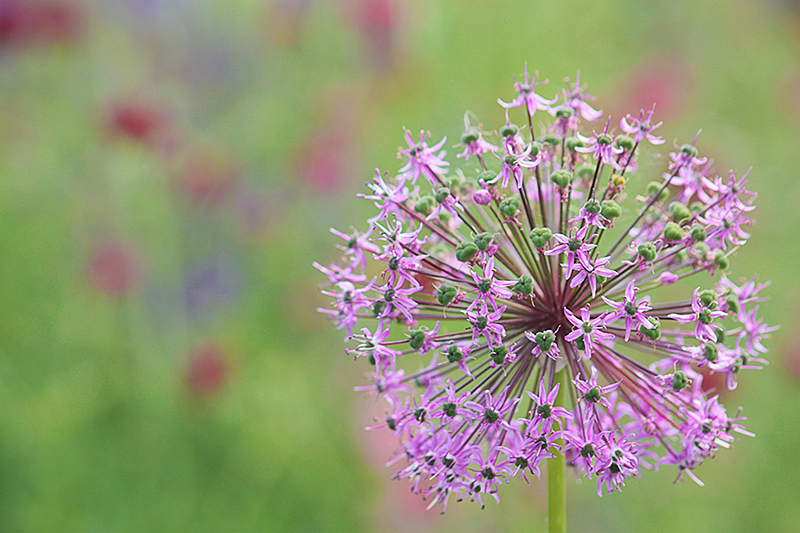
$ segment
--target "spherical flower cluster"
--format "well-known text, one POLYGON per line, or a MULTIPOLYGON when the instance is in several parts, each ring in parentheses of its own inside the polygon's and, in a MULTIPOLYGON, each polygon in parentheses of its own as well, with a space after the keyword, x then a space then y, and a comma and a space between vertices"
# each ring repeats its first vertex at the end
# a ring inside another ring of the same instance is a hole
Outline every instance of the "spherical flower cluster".
POLYGON ((598 493, 614 491, 642 469, 668 464, 700 483, 692 469, 746 432, 738 412, 731 417, 702 378, 712 372, 726 375, 728 388, 735 388, 740 372, 765 365, 763 340, 774 330, 756 317, 762 284, 750 281, 735 283, 725 275, 732 252, 745 243, 754 194, 746 188, 746 175, 717 176, 693 143, 675 147, 663 176, 647 185, 636 179, 639 145, 664 143, 654 132, 653 110, 621 118, 617 133, 610 118, 598 133, 581 130, 582 122, 601 117, 578 81, 552 101, 533 92, 541 83, 526 74, 510 104, 500 100, 507 116, 497 132, 487 131, 466 118, 458 169, 445 159, 444 140, 431 145, 406 131, 407 148, 398 153, 404 164, 393 178, 378 171, 364 197, 378 209, 364 233, 332 231, 341 239, 342 260, 326 266, 315 264, 329 278, 322 291, 333 299, 331 308, 321 309, 347 337, 349 354, 370 364, 369 385, 356 388, 384 398, 387 412, 375 427, 393 431, 400 443, 393 460, 403 462, 395 477, 409 479, 412 489, 445 509, 450 496, 482 502, 515 476, 540 475, 541 460, 562 454, 578 476, 596 479, 598 493), (651 297, 683 289, 690 298, 656 303, 651 297), (531 116, 539 109, 555 117, 536 128, 531 116), (527 125, 523 130, 508 120, 509 111, 521 114, 527 125), (698 282, 679 283, 697 275, 698 282))

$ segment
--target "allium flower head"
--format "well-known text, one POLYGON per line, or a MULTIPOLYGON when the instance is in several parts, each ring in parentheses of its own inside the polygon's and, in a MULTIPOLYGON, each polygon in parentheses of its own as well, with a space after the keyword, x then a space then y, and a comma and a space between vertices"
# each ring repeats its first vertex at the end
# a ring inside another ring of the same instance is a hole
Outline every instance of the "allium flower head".
POLYGON ((607 121, 601 134, 581 134, 579 118, 592 121, 600 116, 587 102, 593 100, 577 80, 564 94, 560 105, 533 92, 539 83, 526 74, 515 86, 519 96, 497 118, 497 138, 467 121, 457 170, 444 159, 443 141, 432 147, 404 132, 409 148, 399 151, 404 164, 394 175, 378 172, 363 197, 378 209, 362 231, 334 232, 344 256, 339 262, 316 268, 329 277, 321 290, 334 301, 324 312, 347 335, 348 353, 367 369, 370 384, 355 388, 387 400, 386 415, 372 427, 390 429, 399 440, 394 462, 403 462, 396 477, 409 479, 412 489, 444 509, 452 496, 482 503, 515 476, 539 475, 541 460, 564 454, 577 475, 597 480, 598 493, 620 489, 627 479, 656 464, 676 465, 678 474, 700 482, 694 471, 702 461, 746 432, 740 415, 729 416, 714 390, 706 387, 698 369, 724 374, 731 389, 745 370, 761 368, 771 327, 756 316, 765 285, 753 281, 736 283, 726 276, 735 249, 746 243, 755 194, 746 188, 747 174, 718 177, 692 141, 671 152, 664 174, 637 176, 636 151, 661 144, 652 110, 607 121), (550 111, 537 131, 550 132, 542 141, 533 140, 535 110, 550 111), (652 290, 669 285, 673 297, 658 303, 652 290), (531 127, 522 131, 508 119, 509 108, 531 127))

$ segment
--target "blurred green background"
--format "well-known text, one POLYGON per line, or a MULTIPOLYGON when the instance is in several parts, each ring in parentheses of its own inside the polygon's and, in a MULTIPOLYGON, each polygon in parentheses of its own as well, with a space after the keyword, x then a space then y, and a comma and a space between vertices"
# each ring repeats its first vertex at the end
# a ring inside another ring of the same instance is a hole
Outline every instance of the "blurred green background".
POLYGON ((618 118, 655 103, 667 152, 673 138, 685 143, 702 127, 699 148, 715 159, 717 170, 753 168, 749 184, 759 193, 751 241, 733 261, 731 277, 772 279, 772 300, 761 307, 766 322, 783 325, 769 343, 771 364, 723 398, 730 411, 741 405, 756 439, 745 438, 696 471, 707 486, 673 482, 674 470, 646 471, 618 493, 598 499, 593 482, 569 483, 570 531, 800 531, 800 247, 800 5, 792 0, 531 2, 356 0, 0 0, 0 532, 244 531, 544 531, 546 483, 513 483, 503 491, 501 505, 453 504, 442 518, 383 467, 394 446, 386 435, 362 431, 384 408, 351 389, 364 382, 364 367, 345 356, 340 335, 314 309, 327 302, 315 288, 323 279, 310 263, 337 259, 330 227, 363 226, 370 206, 354 197, 377 167, 395 171, 403 126, 457 142, 465 109, 471 109, 492 129, 504 120, 496 99, 513 97, 512 78, 527 64, 552 82, 541 91, 551 97, 578 69, 604 112, 618 118))

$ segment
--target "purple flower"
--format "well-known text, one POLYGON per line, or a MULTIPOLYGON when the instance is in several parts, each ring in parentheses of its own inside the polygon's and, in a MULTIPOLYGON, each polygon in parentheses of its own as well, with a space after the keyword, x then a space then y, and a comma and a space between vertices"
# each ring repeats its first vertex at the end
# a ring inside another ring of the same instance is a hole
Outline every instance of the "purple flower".
POLYGON ((476 414, 472 419, 479 423, 480 430, 487 431, 497 431, 501 429, 512 429, 507 424, 503 417, 509 413, 521 399, 517 397, 508 398, 509 387, 507 387, 494 399, 490 391, 486 389, 480 398, 481 402, 469 401, 465 402, 465 407, 471 409, 476 414))
POLYGON ((404 128, 406 141, 408 145, 408 149, 398 150, 398 158, 406 158, 408 162, 400 169, 399 179, 404 180, 410 179, 415 184, 420 175, 424 174, 434 186, 436 182, 436 176, 444 174, 449 163, 443 160, 444 152, 437 154, 446 142, 446 137, 432 147, 428 146, 424 139, 430 136, 429 132, 420 132, 420 142, 415 142, 410 132, 404 128))
POLYGON ((619 125, 643 150, 611 138, 610 119, 602 133, 587 136, 579 121, 599 118, 579 81, 569 87, 559 107, 535 94, 538 82, 526 74, 514 101, 507 104, 502 151, 485 161, 482 155, 493 150, 466 118, 461 163, 474 155, 482 170, 477 184, 463 177, 475 175, 475 165, 451 169, 440 151, 444 142, 428 147, 424 133, 417 142, 405 131, 409 148, 399 152, 404 164, 393 175, 377 173, 365 197, 378 213, 366 222, 366 233, 335 231, 343 257, 335 263, 313 265, 326 276, 320 290, 332 302, 320 311, 347 335, 349 354, 368 371, 368 384, 355 389, 386 400, 386 413, 372 427, 389 430, 400 443, 390 463, 396 465, 396 476, 443 510, 451 499, 483 502, 486 494, 497 500, 500 489, 517 476, 538 475, 542 459, 563 454, 578 476, 596 479, 598 494, 618 490, 643 467, 670 464, 697 481, 691 470, 747 432, 741 415, 729 415, 700 370, 724 375, 731 390, 747 372, 764 367, 769 335, 776 329, 759 318, 765 285, 752 280, 736 284, 722 274, 731 259, 725 249, 744 244, 756 195, 746 187, 749 174, 719 178, 691 142, 676 149, 655 175, 665 175, 662 185, 641 197, 636 207, 626 181, 652 165, 637 166, 636 157, 651 144, 661 143, 650 112, 624 118, 619 125), (524 106, 528 114, 546 108, 556 117, 546 143, 529 141, 508 121, 507 108, 524 106), (711 290, 686 293, 676 284, 670 301, 652 301, 649 292, 702 272, 719 277, 711 290), (603 212, 616 213, 616 204, 632 217, 609 232, 603 212), (607 181, 602 165, 625 169, 624 177, 612 175, 607 181), (569 211, 583 205, 577 217, 569 211))
POLYGON ((613 334, 601 331, 601 328, 605 329, 607 314, 603 313, 592 319, 590 316, 590 310, 588 306, 581 309, 581 319, 578 319, 568 308, 564 308, 565 317, 577 328, 565 336, 565 340, 575 342, 580 339, 587 359, 591 359, 591 352, 596 339, 609 340, 614 338, 613 334))
POLYGON ((569 279, 579 263, 591 266, 589 253, 596 245, 583 242, 586 236, 589 227, 585 226, 576 232, 573 237, 568 237, 557 233, 553 237, 560 243, 544 253, 549 256, 554 255, 559 255, 567 251, 567 261, 566 265, 565 278, 569 279))
POLYGON ((476 344, 479 337, 483 335, 486 340, 489 347, 492 348, 497 344, 502 343, 502 339, 506 333, 505 329, 499 322, 507 306, 503 306, 488 314, 482 312, 482 314, 466 311, 467 319, 472 326, 473 331, 472 336, 472 343, 476 344))
POLYGON ((612 136, 608 134, 608 130, 610 123, 610 116, 603 132, 599 134, 595 133, 592 137, 585 137, 579 134, 578 138, 585 144, 585 146, 576 148, 576 151, 583 153, 592 153, 594 159, 600 160, 605 164, 610 165, 614 168, 619 170, 622 168, 617 160, 617 156, 623 152, 622 148, 614 145, 614 140, 612 136))
POLYGON ((556 342, 556 338, 554 332, 551 330, 535 332, 530 331, 525 331, 524 333, 527 339, 532 341, 532 353, 534 357, 538 357, 543 354, 552 359, 561 359, 559 346, 556 342))
POLYGON ((559 427, 563 427, 565 420, 571 419, 573 415, 566 409, 556 405, 556 399, 560 388, 560 384, 556 384, 551 390, 547 388, 543 380, 539 383, 538 394, 528 391, 527 394, 533 402, 527 429, 528 433, 538 433, 536 432, 548 433, 551 429, 554 423, 558 423, 559 427))
POLYGON ((662 123, 660 122, 651 126, 651 119, 655 108, 655 104, 645 118, 645 111, 641 110, 638 120, 628 115, 620 120, 620 126, 623 131, 633 136, 634 142, 638 144, 646 138, 650 142, 655 145, 659 145, 664 143, 663 138, 654 136, 651 132, 659 127, 662 123), (632 124, 628 123, 628 118, 632 124))
POLYGON ((527 113, 531 116, 535 115, 536 110, 549 110, 549 106, 555 103, 557 99, 548 100, 539 95, 534 92, 535 87, 542 84, 546 84, 548 80, 536 82, 538 71, 534 72, 533 80, 529 78, 526 64, 524 75, 524 83, 519 83, 514 75, 514 87, 518 92, 518 96, 511 103, 506 103, 499 99, 497 100, 500 105, 507 109, 517 107, 526 106, 527 113))
POLYGON ((483 134, 480 128, 475 128, 471 126, 468 118, 469 112, 464 116, 465 128, 465 132, 462 136, 462 143, 464 147, 464 152, 457 154, 457 158, 463 158, 467 160, 472 156, 480 157, 483 153, 496 151, 498 148, 483 139, 483 134))
POLYGON ((506 156, 503 158, 496 154, 494 155, 503 161, 502 169, 494 179, 488 183, 494 184, 500 182, 500 187, 504 188, 508 187, 509 178, 513 176, 517 189, 521 189, 523 182, 523 172, 522 168, 533 168, 537 163, 526 159, 530 153, 531 149, 529 144, 522 153, 518 154, 508 151, 506 156))
POLYGON ((616 312, 609 313, 606 324, 611 324, 620 319, 624 319, 625 325, 625 342, 629 340, 631 331, 635 325, 639 325, 651 330, 655 327, 645 314, 650 308, 649 304, 650 300, 649 296, 637 302, 635 294, 636 289, 635 284, 635 280, 631 280, 626 287, 623 302, 614 302, 604 297, 601 298, 616 312))
POLYGON ((494 257, 487 260, 482 269, 482 277, 479 277, 474 271, 470 271, 476 289, 467 292, 477 292, 476 298, 467 309, 467 311, 473 311, 479 304, 484 314, 490 307, 495 310, 498 310, 497 298, 510 298, 512 293, 508 288, 515 284, 511 281, 502 281, 495 278, 494 273, 494 257))
POLYGON ((378 253, 380 248, 368 240, 372 232, 372 227, 364 234, 355 231, 350 235, 341 232, 331 227, 330 232, 336 235, 347 241, 347 245, 338 247, 343 250, 345 256, 350 258, 352 265, 358 267, 362 274, 366 266, 367 258, 366 253, 378 253))
POLYGON ((570 108, 576 117, 579 113, 586 121, 593 121, 597 119, 601 116, 602 112, 594 109, 586 101, 593 101, 595 98, 589 95, 585 92, 585 88, 580 85, 580 73, 578 72, 575 83, 572 86, 569 91, 565 91, 565 99, 564 106, 570 108))
POLYGON ((593 299, 596 295, 597 289, 597 277, 610 278, 618 273, 606 267, 611 261, 610 257, 599 258, 593 261, 589 260, 580 260, 576 266, 577 273, 571 280, 569 286, 572 288, 578 287, 588 280, 593 299))
POLYGON ((600 386, 598 383, 598 373, 596 367, 592 367, 592 373, 588 382, 576 377, 573 381, 576 387, 582 394, 581 399, 586 401, 590 405, 594 406, 595 404, 599 403, 607 408, 611 409, 611 404, 608 399, 602 396, 615 390, 620 386, 620 381, 607 386, 600 386))
POLYGON ((516 428, 513 428, 507 433, 504 441, 506 445, 502 445, 498 446, 498 450, 507 456, 507 464, 512 465, 514 467, 510 475, 512 477, 520 473, 528 484, 530 483, 526 475, 526 470, 540 478, 541 475, 539 465, 544 458, 553 457, 543 447, 538 445, 530 439, 526 439, 516 428))
POLYGON ((364 199, 373 200, 375 205, 381 211, 371 221, 384 219, 388 214, 393 213, 403 216, 401 207, 408 199, 408 189, 402 181, 395 185, 390 185, 381 175, 379 169, 375 168, 377 177, 368 186, 375 194, 367 195, 359 193, 357 196, 364 199))
POLYGON ((716 318, 725 316, 726 312, 714 310, 701 302, 699 296, 699 287, 694 290, 691 302, 692 313, 683 314, 675 313, 671 313, 666 317, 677 321, 681 324, 696 322, 695 337, 701 341, 712 341, 716 340, 716 335, 711 322, 716 318))

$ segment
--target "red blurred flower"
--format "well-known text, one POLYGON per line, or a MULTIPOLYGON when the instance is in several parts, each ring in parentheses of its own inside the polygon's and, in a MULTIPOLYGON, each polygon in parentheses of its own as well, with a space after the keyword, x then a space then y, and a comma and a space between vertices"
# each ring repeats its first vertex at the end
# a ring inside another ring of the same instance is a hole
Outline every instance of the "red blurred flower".
POLYGON ((153 147, 157 145, 162 146, 168 141, 172 119, 169 113, 163 108, 153 103, 132 99, 112 102, 107 111, 106 126, 109 133, 112 137, 125 138, 153 147))
POLYGON ((86 272, 88 281, 92 286, 102 292, 112 296, 123 296, 129 293, 133 287, 139 283, 142 273, 142 261, 139 255, 132 246, 118 239, 109 238, 96 243, 90 253, 86 272))
MULTIPOLYGON (((672 118, 679 115, 683 110, 694 83, 694 77, 689 63, 681 57, 675 56, 657 56, 645 58, 642 63, 630 76, 623 87, 618 104, 619 109, 651 109, 655 103, 655 113, 659 120, 672 118)), ((620 115, 625 113, 616 113, 620 115)))
POLYGON ((189 354, 185 377, 186 386, 193 395, 200 397, 206 397, 214 394, 223 386, 230 374, 229 358, 223 349, 217 344, 212 342, 195 347, 189 354))
POLYGON ((22 1, 16 0, 0 0, 0 46, 65 43, 74 41, 81 31, 83 26, 83 14, 75 5, 65 2, 29 0, 22 1))
POLYGON ((352 7, 352 12, 351 16, 353 25, 360 33, 370 63, 373 68, 386 71, 393 70, 397 62, 398 42, 401 31, 401 4, 392 0, 357 0, 352 7))

